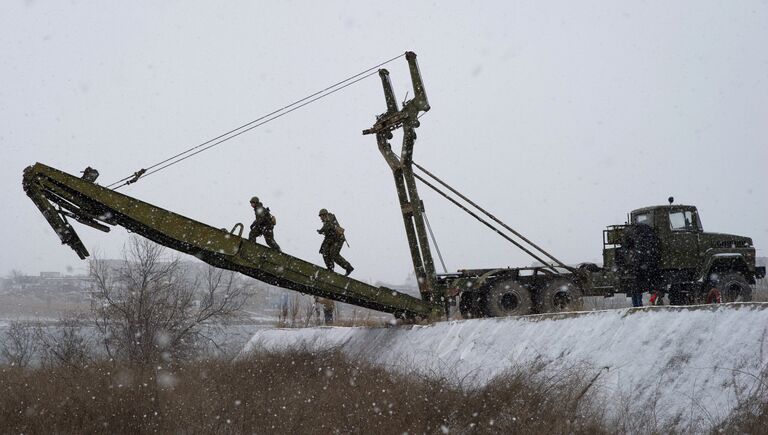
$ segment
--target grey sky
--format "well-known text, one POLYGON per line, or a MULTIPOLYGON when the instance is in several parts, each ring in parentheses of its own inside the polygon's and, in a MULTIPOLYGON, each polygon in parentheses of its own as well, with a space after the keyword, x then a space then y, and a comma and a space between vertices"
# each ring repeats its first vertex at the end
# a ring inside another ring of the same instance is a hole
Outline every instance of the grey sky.
MULTIPOLYGON (((8 2, 0 16, 0 200, 5 207, 0 222, 0 275, 17 268, 29 272, 86 267, 70 249, 64 247, 20 187, 23 167, 38 161, 75 174, 89 164, 99 169, 105 185, 407 50, 416 51, 432 107, 419 130, 414 159, 568 263, 600 260, 602 228, 622 222, 629 209, 665 202, 673 194, 678 202, 698 205, 706 230, 750 235, 763 256, 768 239, 768 49, 768 3, 764 1, 612 2, 285 2, 8 2)), ((412 268, 391 175, 372 138, 360 134, 385 107, 380 84, 376 76, 124 189, 124 193, 221 228, 253 219, 247 200, 257 193, 277 217, 276 238, 285 251, 321 265, 318 208, 330 208, 346 229, 351 248, 343 251, 361 279, 402 281, 412 268)), ((529 265, 531 259, 423 187, 421 195, 449 268, 529 265)), ((115 258, 128 235, 118 228, 108 235, 79 225, 78 230, 87 247, 115 258)), ((404 58, 388 66, 400 101, 410 87, 404 58)))

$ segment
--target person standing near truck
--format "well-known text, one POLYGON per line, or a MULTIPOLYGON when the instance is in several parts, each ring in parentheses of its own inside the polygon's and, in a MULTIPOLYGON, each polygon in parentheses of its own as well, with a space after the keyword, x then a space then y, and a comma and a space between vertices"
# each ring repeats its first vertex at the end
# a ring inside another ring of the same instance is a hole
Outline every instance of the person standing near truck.
POLYGON ((250 199, 250 206, 254 209, 255 219, 251 225, 248 239, 255 243, 257 238, 263 235, 268 246, 278 251, 282 251, 276 241, 275 242, 273 230, 276 223, 276 220, 270 212, 269 208, 265 207, 260 201, 258 197, 255 196, 250 199))
POLYGON ((721 298, 721 294, 718 288, 713 286, 707 294, 705 301, 706 304, 717 304, 721 303, 722 299, 721 298))
POLYGON ((631 292, 630 297, 631 295, 632 305, 634 307, 642 307, 643 305, 643 293, 642 289, 636 288, 634 288, 631 292))
POLYGON ((348 276, 354 269, 350 263, 339 254, 346 239, 344 234, 344 230, 339 224, 335 216, 324 208, 319 211, 319 216, 323 224, 322 228, 317 230, 318 233, 324 235, 324 239, 322 243, 319 251, 322 255, 326 266, 328 270, 333 271, 336 263, 346 270, 345 276, 348 276))

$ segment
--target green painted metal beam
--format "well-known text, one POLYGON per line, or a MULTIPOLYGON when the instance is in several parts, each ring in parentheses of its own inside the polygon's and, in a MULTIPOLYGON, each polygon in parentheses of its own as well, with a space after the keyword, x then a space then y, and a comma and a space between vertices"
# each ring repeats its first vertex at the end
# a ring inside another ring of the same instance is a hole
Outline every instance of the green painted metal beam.
POLYGON ((329 271, 324 268, 284 253, 250 241, 231 231, 216 228, 112 190, 45 165, 38 163, 24 170, 23 184, 24 189, 65 244, 69 245, 83 259, 89 255, 66 216, 73 217, 84 224, 103 230, 109 229, 101 224, 118 225, 172 249, 192 255, 216 267, 236 271, 273 285, 313 295, 393 314, 400 317, 439 318, 444 310, 440 304, 419 299, 385 287, 378 287, 329 271))

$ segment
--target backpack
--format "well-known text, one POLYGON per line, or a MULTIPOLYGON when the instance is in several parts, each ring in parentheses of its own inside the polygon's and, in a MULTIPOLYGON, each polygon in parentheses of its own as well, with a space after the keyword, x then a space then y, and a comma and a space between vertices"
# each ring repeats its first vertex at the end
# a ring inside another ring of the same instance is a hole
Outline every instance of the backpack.
POLYGON ((338 237, 344 237, 344 228, 340 226, 337 219, 333 215, 332 221, 334 232, 338 237))

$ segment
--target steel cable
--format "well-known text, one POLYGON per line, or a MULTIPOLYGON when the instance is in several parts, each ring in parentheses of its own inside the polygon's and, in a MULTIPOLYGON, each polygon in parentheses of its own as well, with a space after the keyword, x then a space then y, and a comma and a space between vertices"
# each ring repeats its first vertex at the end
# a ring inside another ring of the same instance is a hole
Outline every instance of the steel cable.
POLYGON ((211 148, 250 130, 267 123, 284 115, 334 93, 375 74, 378 71, 370 72, 406 55, 401 54, 376 65, 298 100, 211 139, 161 161, 121 179, 107 186, 109 188, 117 189, 173 165, 201 152, 211 148), (165 165, 157 169, 151 170, 161 165, 165 165), (199 151, 191 153, 194 149, 199 151))

